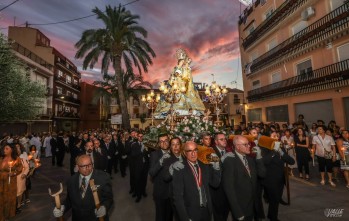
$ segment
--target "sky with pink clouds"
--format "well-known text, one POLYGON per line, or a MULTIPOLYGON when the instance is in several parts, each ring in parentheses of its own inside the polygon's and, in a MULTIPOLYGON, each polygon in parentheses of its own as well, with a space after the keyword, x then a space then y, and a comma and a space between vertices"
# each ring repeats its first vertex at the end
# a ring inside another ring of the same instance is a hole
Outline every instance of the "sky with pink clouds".
MULTIPOLYGON (((148 32, 147 40, 156 53, 153 64, 144 75, 145 80, 155 84, 168 78, 169 74, 176 63, 175 52, 177 48, 185 48, 192 59, 192 68, 195 82, 211 83, 213 74, 217 83, 233 88, 243 89, 242 82, 237 23, 241 10, 239 0, 140 0, 126 6, 131 12, 140 16, 139 22, 148 32)), ((7 34, 7 27, 14 24, 14 19, 16 25, 23 25, 26 21, 30 24, 44 24, 72 19, 90 15, 93 8, 97 7, 104 11, 106 5, 118 6, 120 4, 126 4, 133 1, 100 0, 21 0, 0 12, 0 32, 7 34)), ((37 28, 52 40, 50 44, 71 60, 79 69, 82 73, 82 80, 91 82, 101 77, 98 65, 92 70, 81 70, 82 61, 74 58, 76 51, 74 45, 80 38, 83 31, 88 29, 103 28, 102 23, 93 16, 88 18, 77 21, 53 25, 31 25, 30 27, 37 28)), ((15 0, 0 0, 0 9, 13 2, 15 0)))

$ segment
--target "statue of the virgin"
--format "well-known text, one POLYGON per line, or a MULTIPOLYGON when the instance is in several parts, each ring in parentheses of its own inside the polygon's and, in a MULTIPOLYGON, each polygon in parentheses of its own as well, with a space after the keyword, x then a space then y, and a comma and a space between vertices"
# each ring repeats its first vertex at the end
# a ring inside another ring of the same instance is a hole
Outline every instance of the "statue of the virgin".
MULTIPOLYGON (((201 99, 197 90, 194 86, 193 81, 190 65, 191 61, 185 50, 181 49, 176 50, 177 64, 174 68, 168 81, 167 80, 167 85, 171 85, 172 82, 176 81, 177 85, 186 88, 181 93, 177 94, 180 98, 178 102, 173 104, 173 110, 179 115, 202 115, 205 109, 205 107, 201 99)), ((164 118, 168 113, 170 109, 171 104, 165 101, 165 95, 162 95, 154 114, 155 118, 164 118)))

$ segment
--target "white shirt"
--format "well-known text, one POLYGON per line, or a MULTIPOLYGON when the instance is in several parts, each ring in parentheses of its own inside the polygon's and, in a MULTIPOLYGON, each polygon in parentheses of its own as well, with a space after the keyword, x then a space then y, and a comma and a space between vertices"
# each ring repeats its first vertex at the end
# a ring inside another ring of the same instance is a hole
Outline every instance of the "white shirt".
POLYGON ((318 136, 314 136, 312 142, 313 145, 316 145, 315 155, 322 157, 324 157, 325 149, 327 150, 325 151, 332 151, 332 146, 336 145, 332 137, 328 135, 325 135, 324 139, 323 137, 322 139, 321 135, 316 135, 318 136))
POLYGON ((89 185, 89 181, 92 175, 93 171, 87 176, 82 176, 84 175, 80 174, 79 179, 79 188, 81 185, 83 177, 85 177, 86 182, 85 180, 87 187, 89 185))

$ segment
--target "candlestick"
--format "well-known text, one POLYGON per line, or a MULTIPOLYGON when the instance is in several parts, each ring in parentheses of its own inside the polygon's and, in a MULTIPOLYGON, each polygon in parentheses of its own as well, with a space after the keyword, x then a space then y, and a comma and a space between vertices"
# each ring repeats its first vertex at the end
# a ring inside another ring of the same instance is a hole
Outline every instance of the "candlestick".
POLYGON ((344 165, 346 165, 346 160, 345 154, 344 150, 345 152, 345 147, 342 147, 341 149, 343 153, 344 165))
POLYGON ((9 161, 8 163, 9 169, 9 177, 8 184, 10 184, 11 180, 11 172, 13 165, 13 161, 9 161))

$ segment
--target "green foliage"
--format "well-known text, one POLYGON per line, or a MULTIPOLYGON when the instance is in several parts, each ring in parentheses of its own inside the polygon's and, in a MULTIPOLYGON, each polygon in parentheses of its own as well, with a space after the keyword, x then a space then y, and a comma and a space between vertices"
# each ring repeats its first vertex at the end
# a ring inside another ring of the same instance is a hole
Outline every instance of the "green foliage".
POLYGON ((0 121, 33 120, 41 108, 42 102, 46 102, 45 98, 46 88, 38 83, 29 80, 30 73, 26 66, 14 55, 8 42, 3 34, 0 34, 0 80, 1 84, 0 91, 0 121))
POLYGON ((105 12, 97 8, 91 10, 97 15, 97 19, 103 22, 104 27, 97 29, 90 29, 83 32, 80 40, 75 45, 78 49, 75 58, 84 58, 83 63, 83 68, 85 69, 94 67, 101 57, 101 72, 104 76, 107 76, 111 65, 114 70, 114 76, 109 76, 114 79, 114 81, 117 86, 117 95, 119 99, 122 114, 123 126, 126 130, 130 128, 130 123, 126 105, 126 95, 124 94, 123 77, 122 67, 124 67, 128 73, 133 73, 133 68, 137 68, 141 77, 142 71, 147 72, 148 70, 147 66, 152 64, 152 59, 156 54, 145 39, 147 36, 147 31, 142 27, 138 25, 139 16, 133 14, 120 4, 119 7, 106 6, 105 12))

